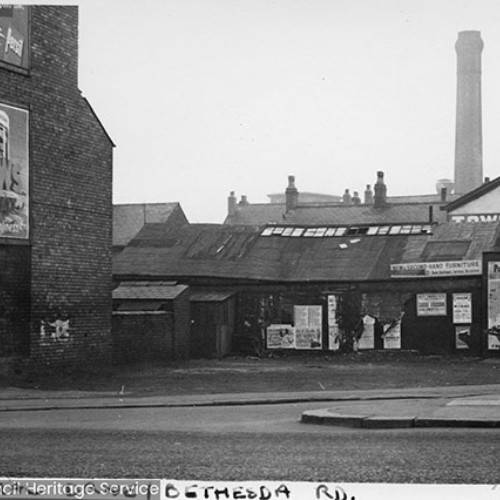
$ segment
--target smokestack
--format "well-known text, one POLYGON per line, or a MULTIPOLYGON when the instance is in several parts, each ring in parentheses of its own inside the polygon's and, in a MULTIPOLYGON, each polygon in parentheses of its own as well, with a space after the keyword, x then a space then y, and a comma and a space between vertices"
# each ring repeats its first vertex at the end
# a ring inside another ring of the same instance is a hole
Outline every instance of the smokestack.
POLYGON ((227 201, 228 203, 228 216, 235 216, 237 211, 237 200, 234 191, 231 191, 227 201))
POLYGON ((387 204, 387 190, 386 186, 384 182, 384 171, 377 171, 377 180, 374 186, 374 208, 384 208, 387 204))
POLYGON ((290 175, 288 178, 288 186, 285 191, 286 203, 286 212, 292 211, 297 207, 298 203, 298 196, 299 194, 297 189, 295 186, 295 177, 290 175))
POLYGON ((464 194, 474 189, 482 184, 483 175, 482 154, 482 120, 481 97, 481 55, 484 45, 479 31, 464 31, 459 33, 455 47, 457 54, 457 94, 455 152, 455 193, 464 194))
POLYGON ((374 200, 373 195, 373 191, 371 190, 371 186, 368 184, 364 193, 364 203, 367 204, 373 204, 374 200))

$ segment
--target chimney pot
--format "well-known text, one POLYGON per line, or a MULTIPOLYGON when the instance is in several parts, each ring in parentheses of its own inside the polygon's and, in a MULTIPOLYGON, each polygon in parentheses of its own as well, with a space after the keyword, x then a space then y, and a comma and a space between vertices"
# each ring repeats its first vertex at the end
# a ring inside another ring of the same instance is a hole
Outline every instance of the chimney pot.
POLYGON ((231 191, 227 201, 228 211, 228 216, 235 216, 237 211, 237 200, 234 191, 231 191))
POLYGON ((240 200, 239 205, 248 205, 249 203, 247 199, 247 196, 246 195, 242 195, 240 200))
POLYGON ((441 190, 441 201, 445 202, 447 198, 447 189, 446 187, 442 187, 441 190))
POLYGON ((372 204, 374 200, 373 197, 373 192, 370 184, 367 184, 366 189, 364 193, 364 203, 367 204, 372 204))
POLYGON ((351 204, 352 198, 349 192, 349 189, 346 189, 343 195, 342 199, 343 203, 347 205, 351 204))
POLYGON ((359 196, 359 192, 358 191, 354 191, 352 199, 353 204, 355 205, 359 205, 361 202, 361 200, 359 196))
POLYGON ((299 194, 297 189, 295 185, 295 176, 291 175, 288 178, 288 186, 285 191, 286 207, 286 212, 294 211, 298 204, 298 200, 299 194))
POLYGON ((387 204, 387 188, 384 182, 384 171, 377 171, 377 180, 374 187, 374 208, 384 208, 387 204))
POLYGON ((489 183, 490 181, 490 177, 485 177, 484 179, 484 183, 489 183))

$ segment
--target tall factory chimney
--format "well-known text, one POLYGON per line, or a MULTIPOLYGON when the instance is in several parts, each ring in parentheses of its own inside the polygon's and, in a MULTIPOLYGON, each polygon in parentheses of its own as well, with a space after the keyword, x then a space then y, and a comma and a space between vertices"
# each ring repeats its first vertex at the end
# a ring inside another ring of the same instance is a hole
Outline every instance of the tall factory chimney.
POLYGON ((482 153, 482 121, 481 98, 481 55, 484 45, 479 31, 463 31, 458 34, 458 39, 455 45, 457 56, 457 97, 456 120, 455 155, 455 193, 464 194, 476 188, 482 184, 483 176, 482 153))

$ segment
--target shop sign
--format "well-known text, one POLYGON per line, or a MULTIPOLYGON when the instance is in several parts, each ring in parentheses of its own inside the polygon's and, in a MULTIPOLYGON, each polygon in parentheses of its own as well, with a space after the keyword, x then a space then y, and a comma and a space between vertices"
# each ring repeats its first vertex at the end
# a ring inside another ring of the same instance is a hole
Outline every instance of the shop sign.
POLYGON ((401 322, 400 320, 384 327, 383 341, 384 343, 384 349, 401 349, 401 322))
POLYGON ((487 214, 462 215, 453 215, 449 218, 452 222, 461 223, 465 223, 492 222, 496 222, 500 221, 500 214, 494 213, 487 214))
POLYGON ((471 293, 453 293, 453 323, 458 324, 472 324, 472 298, 471 293))
POLYGON ((429 262, 394 264, 390 265, 390 274, 391 278, 403 278, 426 277, 454 276, 475 275, 482 275, 482 265, 481 260, 464 260, 462 261, 429 262))
POLYGON ((446 316, 446 293, 428 293, 426 294, 417 294, 417 316, 446 316))
POLYGON ((295 346, 295 334, 294 329, 292 325, 280 324, 276 324, 267 326, 267 331, 266 344, 268 349, 293 349, 295 346))

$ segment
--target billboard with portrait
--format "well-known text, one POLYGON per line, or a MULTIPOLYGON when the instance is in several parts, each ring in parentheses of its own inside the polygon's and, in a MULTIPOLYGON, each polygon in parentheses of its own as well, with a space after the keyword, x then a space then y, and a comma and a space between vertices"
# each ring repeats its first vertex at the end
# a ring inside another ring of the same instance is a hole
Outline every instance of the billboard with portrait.
POLYGON ((29 115, 27 110, 0 103, 0 238, 17 238, 26 239, 29 235, 29 173, 28 128, 29 115))
POLYGON ((29 7, 21 5, 2 5, 0 8, 0 61, 9 65, 27 69, 29 64, 29 7))

